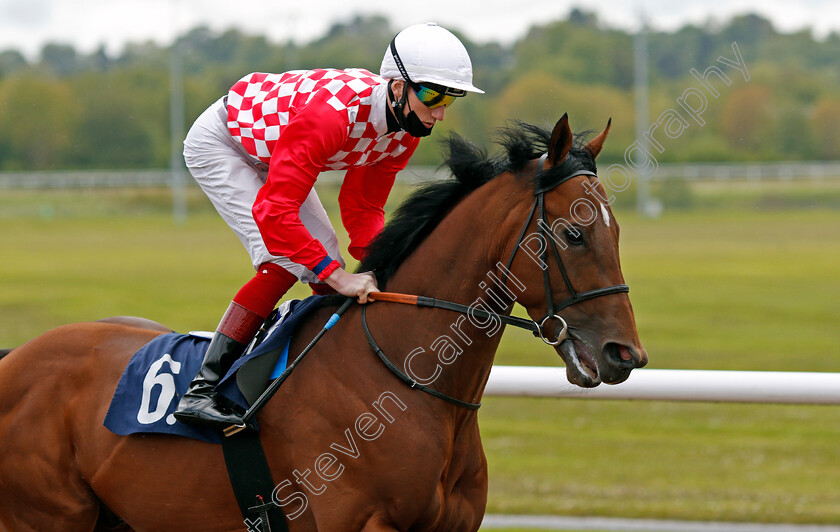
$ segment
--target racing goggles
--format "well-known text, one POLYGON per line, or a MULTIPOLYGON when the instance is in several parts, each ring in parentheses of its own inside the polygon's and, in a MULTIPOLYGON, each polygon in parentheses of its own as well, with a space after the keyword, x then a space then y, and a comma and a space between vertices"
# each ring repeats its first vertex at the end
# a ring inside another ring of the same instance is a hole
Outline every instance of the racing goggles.
POLYGON ((433 109, 450 106, 457 98, 466 95, 466 91, 461 89, 456 89, 433 83, 427 82, 421 83, 409 82, 418 99, 429 109, 433 109))

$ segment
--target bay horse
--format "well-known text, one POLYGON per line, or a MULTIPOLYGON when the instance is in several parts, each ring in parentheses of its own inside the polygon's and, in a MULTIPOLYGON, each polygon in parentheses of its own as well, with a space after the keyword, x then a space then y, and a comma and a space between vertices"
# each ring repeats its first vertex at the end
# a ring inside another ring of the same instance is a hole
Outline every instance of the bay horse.
MULTIPOLYGON (((505 324, 497 315, 509 317, 514 302, 523 305, 543 338, 565 362, 569 381, 584 387, 623 382, 633 368, 644 366, 648 357, 639 340, 618 256, 619 229, 608 204, 606 191, 595 176, 595 163, 610 126, 585 145, 574 140, 565 114, 551 132, 519 123, 500 135, 507 154, 492 157, 454 134, 448 142, 448 162, 455 178, 426 185, 405 201, 371 247, 359 270, 376 272, 381 288, 403 294, 428 296, 469 306, 467 313, 380 301, 350 308, 259 413, 260 436, 276 486, 271 499, 284 510, 290 531, 477 531, 486 509, 487 465, 481 443, 476 413, 505 324), (393 364, 391 369, 373 354, 372 344, 393 364), (411 379, 411 387, 396 378, 392 369, 411 379)), ((113 435, 102 424, 117 382, 133 353, 167 329, 146 320, 121 318, 61 326, 19 347, 0 360, 0 531, 107 530, 106 516, 117 515, 123 522, 112 529, 152 531, 224 531, 246 529, 228 480, 219 445, 168 435, 113 435)), ((290 353, 300 352, 334 308, 319 309, 292 341, 290 353)))

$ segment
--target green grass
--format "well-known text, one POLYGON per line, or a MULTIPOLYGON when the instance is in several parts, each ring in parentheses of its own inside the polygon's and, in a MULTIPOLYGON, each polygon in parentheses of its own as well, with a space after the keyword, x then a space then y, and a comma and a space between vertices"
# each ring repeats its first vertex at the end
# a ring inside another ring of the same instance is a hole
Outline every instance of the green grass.
POLYGON ((623 402, 486 398, 480 420, 489 463, 491 488, 489 511, 496 513, 550 513, 576 515, 713 520, 788 522, 840 522, 836 488, 840 483, 840 466, 837 462, 837 442, 840 435, 840 408, 761 405, 684 404, 664 402, 623 402))
MULTIPOLYGON (((840 523, 840 408, 830 407, 486 398, 480 416, 490 473, 489 512, 746 521, 840 523)), ((745 192, 704 185, 693 190, 694 209, 668 212, 658 220, 639 219, 632 212, 618 212, 622 230, 622 262, 634 305, 640 336, 650 355, 649 367, 840 372, 840 211, 816 199, 837 197, 832 183, 824 190, 744 187, 745 192)), ((190 216, 184 225, 173 224, 166 191, 1 191, 0 205, 0 347, 14 346, 60 324, 124 314, 150 317, 178 330, 212 329, 231 297, 252 271, 242 246, 196 190, 190 190, 190 216)), ((522 331, 507 330, 497 358, 497 364, 561 365, 557 355, 522 331)), ((328 211, 335 212, 334 191, 322 192, 328 211)), ((297 287, 291 296, 306 296, 305 288, 297 287)))

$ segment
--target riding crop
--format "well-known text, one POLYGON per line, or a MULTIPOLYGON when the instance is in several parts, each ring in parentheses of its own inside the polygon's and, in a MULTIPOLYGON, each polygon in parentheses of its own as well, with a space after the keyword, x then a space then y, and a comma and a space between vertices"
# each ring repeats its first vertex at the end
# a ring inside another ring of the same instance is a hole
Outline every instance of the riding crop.
POLYGON ((282 384, 304 357, 314 346, 329 329, 333 327, 348 308, 355 302, 355 298, 349 297, 341 306, 328 320, 322 328, 312 340, 278 378, 274 380, 271 384, 257 399, 247 410, 242 417, 242 423, 229 426, 223 430, 225 436, 229 437, 245 429, 250 421, 276 392, 282 384))

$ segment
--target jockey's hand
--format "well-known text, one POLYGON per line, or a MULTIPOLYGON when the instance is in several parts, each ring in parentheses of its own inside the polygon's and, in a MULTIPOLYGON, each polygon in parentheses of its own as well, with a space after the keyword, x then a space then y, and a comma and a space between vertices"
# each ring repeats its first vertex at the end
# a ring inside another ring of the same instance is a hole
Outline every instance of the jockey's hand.
POLYGON ((378 292, 377 284, 375 276, 370 273, 365 273, 355 274, 349 273, 342 268, 338 268, 324 280, 325 282, 340 294, 350 297, 357 297, 359 303, 364 304, 368 302, 368 295, 372 292, 378 292))

